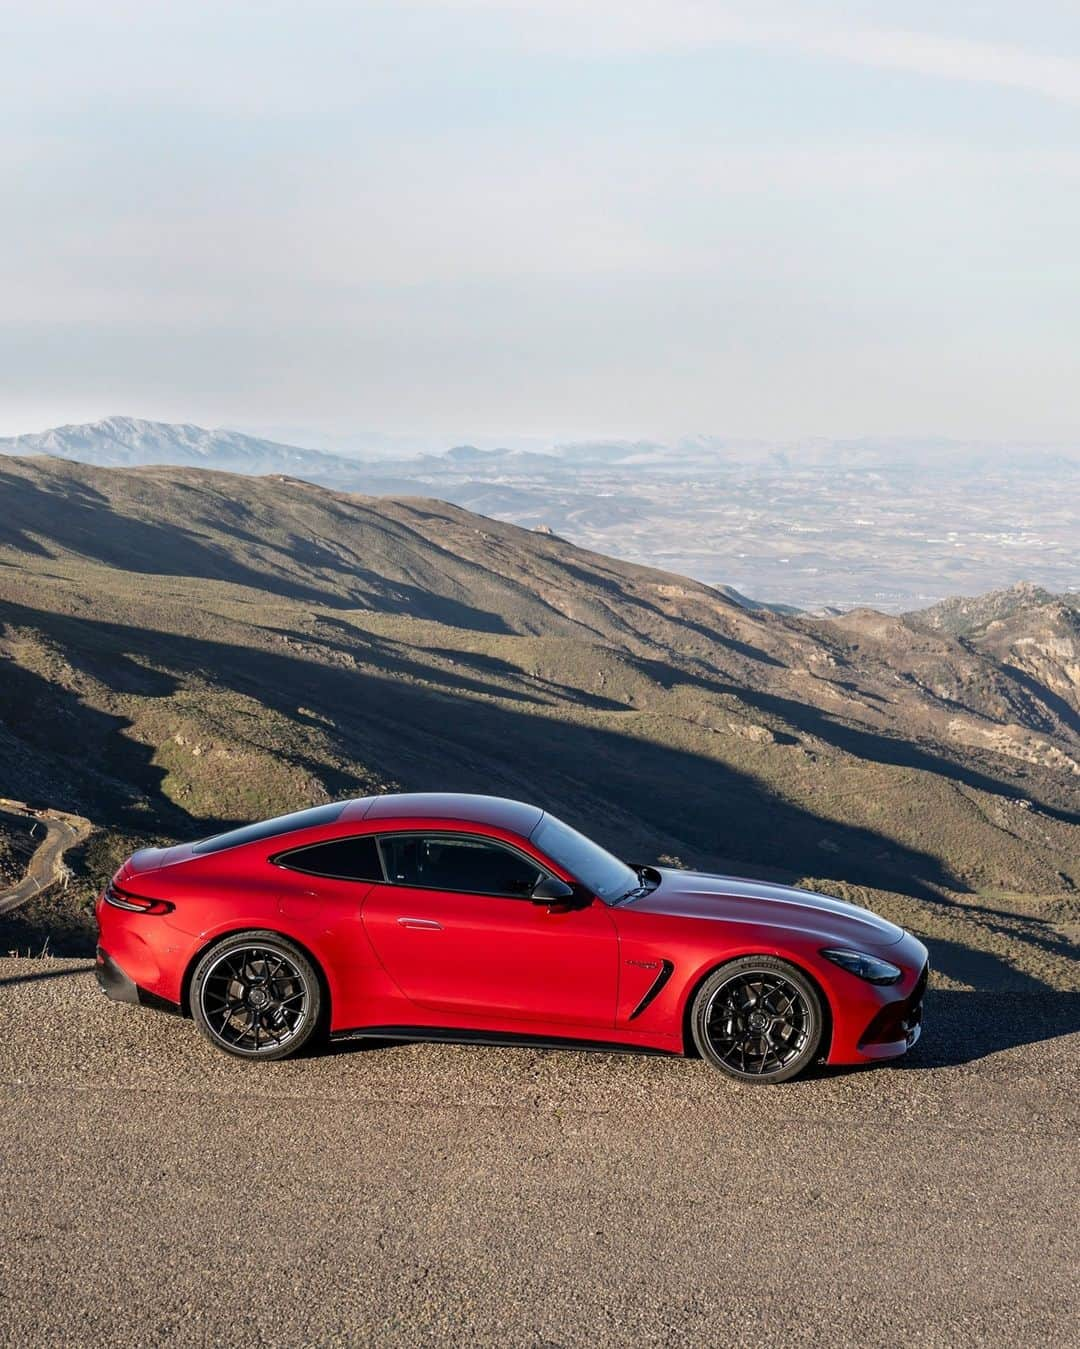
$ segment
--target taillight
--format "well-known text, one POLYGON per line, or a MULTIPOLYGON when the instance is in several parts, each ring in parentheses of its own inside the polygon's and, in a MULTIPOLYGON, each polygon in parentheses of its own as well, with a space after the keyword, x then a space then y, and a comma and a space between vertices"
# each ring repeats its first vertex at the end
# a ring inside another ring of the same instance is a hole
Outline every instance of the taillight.
POLYGON ((104 901, 114 907, 129 911, 155 915, 164 914, 172 911, 175 906, 165 901, 140 896, 109 882, 104 891, 104 901))

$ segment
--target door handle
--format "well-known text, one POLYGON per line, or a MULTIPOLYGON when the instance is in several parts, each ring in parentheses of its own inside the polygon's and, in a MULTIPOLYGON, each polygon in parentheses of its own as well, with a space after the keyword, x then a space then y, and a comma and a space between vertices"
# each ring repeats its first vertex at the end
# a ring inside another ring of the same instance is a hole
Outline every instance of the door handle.
POLYGON ((416 917, 399 917, 396 921, 398 925, 412 929, 439 931, 443 930, 442 924, 435 920, 416 917))

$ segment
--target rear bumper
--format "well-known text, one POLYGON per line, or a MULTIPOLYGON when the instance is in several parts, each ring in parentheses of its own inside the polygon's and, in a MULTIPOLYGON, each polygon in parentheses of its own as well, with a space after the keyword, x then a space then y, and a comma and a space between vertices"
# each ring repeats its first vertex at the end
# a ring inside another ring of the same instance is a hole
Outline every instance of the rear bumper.
POLYGON ((100 989, 113 1001, 129 1003, 151 1007, 177 1014, 180 1009, 176 1004, 138 986, 113 958, 98 945, 96 951, 95 976, 100 989))
POLYGON ((133 980, 127 975, 110 955, 102 950, 100 944, 96 951, 95 975, 98 985, 109 998, 115 1001, 133 1003, 140 1003, 139 989, 133 980))

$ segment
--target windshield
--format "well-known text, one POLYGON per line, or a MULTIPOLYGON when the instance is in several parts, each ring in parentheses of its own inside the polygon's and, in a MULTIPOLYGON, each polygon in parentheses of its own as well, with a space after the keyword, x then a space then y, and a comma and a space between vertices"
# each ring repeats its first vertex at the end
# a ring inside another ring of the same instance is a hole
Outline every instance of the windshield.
POLYGON ((608 903, 614 903, 641 885, 640 879, 634 870, 588 838, 553 816, 545 814, 531 835, 531 841, 543 852, 592 892, 608 903))

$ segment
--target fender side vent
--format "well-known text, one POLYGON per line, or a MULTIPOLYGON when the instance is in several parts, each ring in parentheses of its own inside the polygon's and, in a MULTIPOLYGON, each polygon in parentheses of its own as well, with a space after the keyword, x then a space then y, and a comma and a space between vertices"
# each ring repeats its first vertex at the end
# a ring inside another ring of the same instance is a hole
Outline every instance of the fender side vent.
POLYGON ((661 968, 653 982, 629 1017, 631 1022, 643 1013, 662 990, 672 975, 674 968, 673 962, 664 959, 661 964, 661 968))

